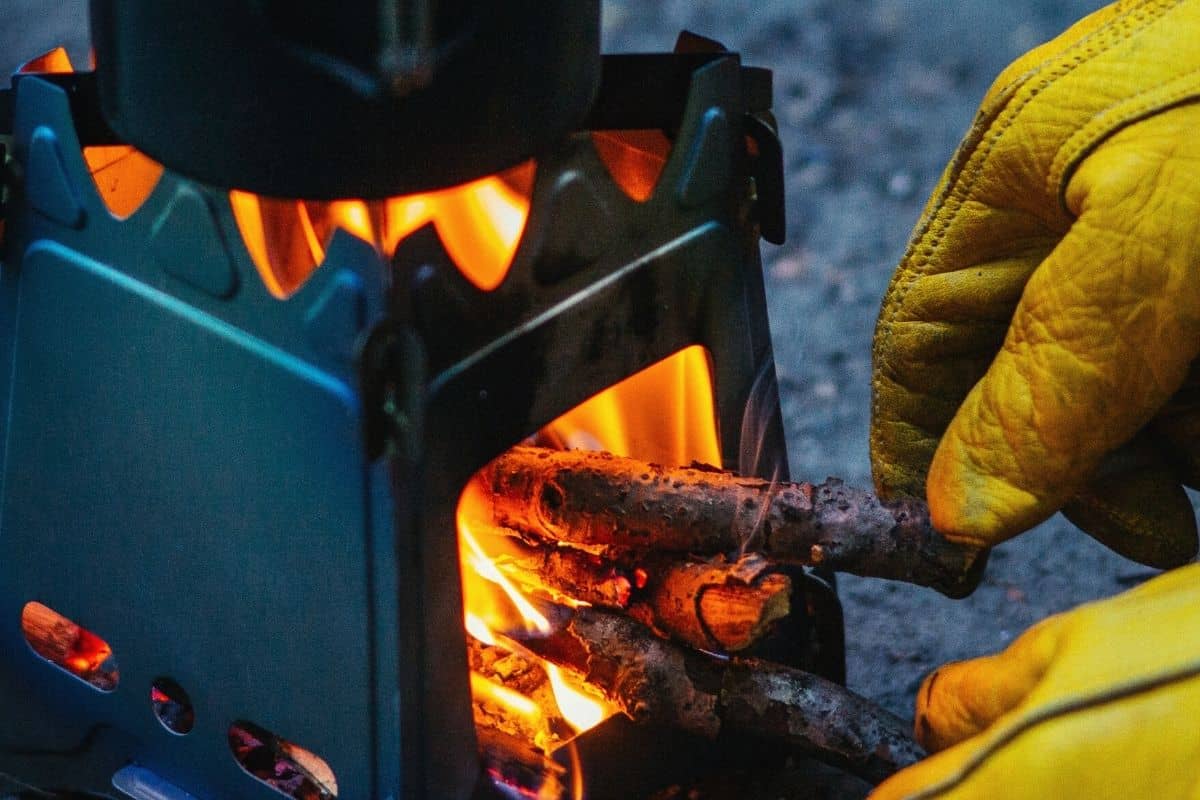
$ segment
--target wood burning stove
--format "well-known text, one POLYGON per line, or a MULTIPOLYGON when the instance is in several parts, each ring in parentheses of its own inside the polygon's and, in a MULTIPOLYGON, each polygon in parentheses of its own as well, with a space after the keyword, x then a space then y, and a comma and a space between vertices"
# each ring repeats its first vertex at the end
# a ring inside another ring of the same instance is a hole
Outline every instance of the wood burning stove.
MULTIPOLYGON (((673 364, 712 386, 707 411, 680 411, 682 384, 658 386, 648 426, 652 438, 688 414, 705 414, 718 465, 774 480, 788 477, 757 243, 783 237, 781 157, 770 114, 770 75, 708 45, 700 52, 606 57, 586 121, 533 152, 535 163, 492 178, 519 218, 498 277, 480 278, 471 250, 429 203, 469 208, 485 194, 329 205, 275 200, 201 184, 174 171, 111 168, 136 153, 98 149, 122 144, 102 117, 91 73, 43 72, 19 76, 11 91, 11 163, 0 290, 0 373, 5 407, 0 582, 0 770, 31 786, 132 798, 455 798, 490 795, 521 776, 481 768, 465 651, 456 515, 464 485, 490 461, 593 398, 654 365, 673 364), (428 215, 393 237, 403 213, 428 215), (280 244, 301 234, 299 251, 280 244)), ((842 679, 841 618, 828 576, 800 569, 787 630, 763 645, 777 657, 835 680, 842 679)), ((615 779, 652 757, 663 781, 672 777, 662 737, 630 732, 616 719, 580 737, 583 768, 600 798, 648 788, 615 779)), ((585 446, 596 433, 580 422, 551 444, 585 446)))

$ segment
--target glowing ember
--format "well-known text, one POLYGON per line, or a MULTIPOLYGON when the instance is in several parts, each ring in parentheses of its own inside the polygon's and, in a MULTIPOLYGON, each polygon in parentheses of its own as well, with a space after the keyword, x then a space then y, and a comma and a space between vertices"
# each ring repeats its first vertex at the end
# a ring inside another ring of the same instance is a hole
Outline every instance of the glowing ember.
POLYGON ((523 716, 534 718, 540 716, 541 710, 533 700, 498 683, 491 681, 475 673, 471 673, 470 679, 472 694, 477 699, 489 699, 523 716))
POLYGON ((111 691, 117 687, 119 674, 112 648, 104 639, 41 603, 29 602, 24 606, 21 616, 22 632, 32 649, 44 658, 103 691, 111 691))

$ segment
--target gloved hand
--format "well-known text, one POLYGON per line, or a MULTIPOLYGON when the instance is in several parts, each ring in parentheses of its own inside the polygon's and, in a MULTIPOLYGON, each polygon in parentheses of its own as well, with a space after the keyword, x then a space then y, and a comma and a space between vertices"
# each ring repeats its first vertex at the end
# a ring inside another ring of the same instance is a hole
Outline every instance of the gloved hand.
POLYGON ((892 777, 876 789, 869 800, 930 799, 1113 798, 1123 800, 1196 800, 1200 790, 1200 564, 1168 573, 1122 595, 1049 618, 1028 630, 1006 650, 994 656, 947 665, 928 676, 918 694, 916 733, 927 749, 942 751, 892 777))
POLYGON ((1017 534, 1060 510, 1107 545, 1144 563, 1165 567, 1187 562, 1196 552, 1195 515, 1179 483, 1200 486, 1200 371, 1188 372, 1200 348, 1200 0, 1140 0, 1104 8, 1008 67, 989 91, 969 132, 929 202, 884 300, 875 335, 871 448, 876 488, 882 496, 927 495, 935 527, 955 540, 987 547, 1017 534))

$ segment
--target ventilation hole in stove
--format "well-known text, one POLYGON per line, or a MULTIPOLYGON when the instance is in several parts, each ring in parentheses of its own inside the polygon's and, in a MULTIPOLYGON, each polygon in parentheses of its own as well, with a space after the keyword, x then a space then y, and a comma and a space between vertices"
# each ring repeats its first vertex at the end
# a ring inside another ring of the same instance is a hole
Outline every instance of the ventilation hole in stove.
POLYGON ((24 63, 18 68, 17 72, 23 74, 37 73, 52 74, 69 73, 75 71, 65 47, 58 46, 24 63))
MULTIPOLYGON (((134 213, 147 199, 163 174, 163 166, 128 145, 84 146, 82 153, 98 194, 112 215, 118 219, 125 219, 134 213)), ((62 74, 76 72, 64 47, 57 47, 25 63, 17 71, 22 73, 62 74)))
POLYGON ((327 763, 317 755, 250 722, 240 720, 229 726, 228 743, 235 758, 245 772, 284 795, 300 800, 329 800, 336 797, 338 789, 335 775, 327 763))
POLYGON ((350 199, 319 201, 270 198, 234 189, 228 197, 241 238, 269 292, 283 300, 300 288, 321 264, 334 230, 341 228, 376 247, 385 258, 391 258, 400 242, 421 228, 433 224, 448 255, 472 284, 486 292, 496 288, 507 274, 520 244, 530 210, 536 163, 531 160, 504 171, 460 185, 428 192, 373 200, 350 199))
POLYGON ((644 202, 651 197, 661 176, 671 149, 671 142, 660 129, 646 130, 598 131, 592 132, 592 140, 595 150, 616 184, 633 200, 644 202))
POLYGON ((163 166, 129 145, 84 146, 83 155, 98 194, 111 214, 118 219, 128 218, 145 202, 157 184, 163 173, 163 166))
POLYGON ((109 693, 116 688, 119 680, 117 661, 109 644, 100 637, 41 603, 29 602, 24 607, 21 617, 22 632, 30 646, 39 656, 99 690, 109 693))
POLYGON ((195 718, 193 706, 187 693, 176 681, 167 677, 160 677, 154 681, 151 687, 150 697, 153 710, 160 723, 171 732, 182 735, 188 733, 193 729, 195 718))

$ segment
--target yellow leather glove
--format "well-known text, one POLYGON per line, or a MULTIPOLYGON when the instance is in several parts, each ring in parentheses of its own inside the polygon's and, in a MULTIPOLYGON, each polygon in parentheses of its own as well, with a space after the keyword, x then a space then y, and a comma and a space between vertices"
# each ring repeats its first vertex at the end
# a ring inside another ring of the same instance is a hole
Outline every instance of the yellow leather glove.
POLYGON ((890 778, 870 796, 871 800, 953 799, 1110 798, 1117 800, 1195 800, 1200 797, 1200 564, 1168 573, 1122 595, 1051 617, 1032 627, 999 655, 944 666, 927 677, 918 694, 917 734, 928 749, 942 751, 890 778))
POLYGON ((927 206, 884 300, 875 335, 871 443, 873 472, 880 495, 927 495, 935 526, 951 539, 988 547, 1033 526, 1060 509, 1101 541, 1131 558, 1163 568, 1188 561, 1196 551, 1195 515, 1179 483, 1200 484, 1200 371, 1188 372, 1200 348, 1200 0, 1141 0, 1108 6, 1011 65, 989 90, 975 121, 927 206))

